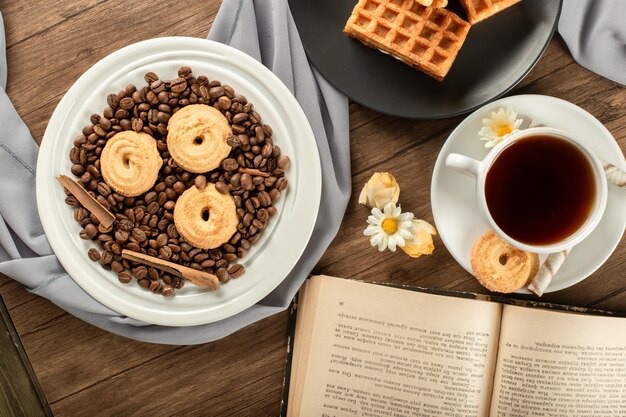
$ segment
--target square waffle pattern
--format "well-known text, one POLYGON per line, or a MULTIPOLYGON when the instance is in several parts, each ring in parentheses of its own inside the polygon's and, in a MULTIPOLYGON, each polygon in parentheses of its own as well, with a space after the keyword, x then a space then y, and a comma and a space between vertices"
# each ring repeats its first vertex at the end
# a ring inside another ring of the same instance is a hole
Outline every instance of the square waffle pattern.
POLYGON ((483 20, 521 1, 522 0, 460 0, 463 7, 471 24, 474 24, 483 20))
POLYGON ((458 52, 466 38, 470 25, 455 14, 445 9, 423 6, 413 0, 359 0, 344 28, 344 32, 365 44, 389 54, 409 65, 441 81, 448 72, 454 61, 458 52))

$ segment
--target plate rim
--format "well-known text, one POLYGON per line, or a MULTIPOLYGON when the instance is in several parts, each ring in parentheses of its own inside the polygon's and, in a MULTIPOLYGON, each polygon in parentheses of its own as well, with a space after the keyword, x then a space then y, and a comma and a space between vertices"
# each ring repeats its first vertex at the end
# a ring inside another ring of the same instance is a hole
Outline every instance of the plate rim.
MULTIPOLYGON (((435 194, 438 193, 436 183, 444 169, 444 156, 450 153, 451 142, 450 137, 455 134, 458 135, 472 116, 481 109, 478 109, 465 117, 448 135, 438 154, 431 176, 431 180, 430 185, 431 189, 430 196, 433 219, 436 225, 442 220, 436 213, 440 212, 438 199, 435 198, 435 194)), ((589 121, 605 132, 610 137, 615 141, 614 137, 608 129, 599 120, 586 110, 579 106, 566 100, 557 97, 539 94, 519 94, 501 98, 497 101, 501 101, 518 98, 543 100, 551 101, 575 111, 585 114, 589 121)), ((594 266, 589 274, 577 278, 568 284, 556 285, 552 282, 543 293, 551 293, 569 288, 581 282, 590 276, 602 266, 614 252, 619 245, 621 238, 599 259, 597 266, 594 266)), ((444 245, 457 264, 470 275, 474 275, 463 266, 457 255, 450 250, 443 234, 439 233, 441 239, 444 245)), ((529 290, 523 288, 513 293, 516 294, 532 294, 529 290)), ((620 152, 621 158, 620 162, 622 166, 626 165, 626 158, 622 152, 620 152)), ((494 101, 485 105, 493 105, 497 103, 494 101)), ((624 216, 624 226, 626 226, 626 216, 624 216)), ((618 147, 620 146, 615 142, 618 147)))
POLYGON ((37 163, 36 188, 37 209, 47 238, 53 251, 71 279, 95 300, 119 314, 152 324, 176 327, 192 326, 216 322, 233 316, 251 307, 269 294, 285 280, 299 260, 310 241, 319 213, 322 188, 322 172, 319 151, 313 130, 304 111, 292 93, 280 79, 260 62, 247 54, 233 47, 207 39, 181 36, 168 36, 148 39, 128 45, 112 52, 96 62, 75 80, 59 102, 50 118, 41 142, 37 163), (186 48, 195 52, 207 52, 237 57, 242 68, 251 68, 257 76, 253 83, 260 82, 265 88, 274 90, 285 108, 290 108, 290 120, 298 124, 300 131, 299 136, 309 138, 307 147, 315 150, 306 156, 315 168, 315 172, 307 172, 307 180, 311 187, 308 191, 312 194, 310 219, 306 226, 298 253, 288 264, 288 271, 275 284, 271 289, 258 293, 251 289, 241 294, 218 307, 214 306, 207 315, 206 306, 190 306, 188 310, 182 311, 175 309, 168 311, 165 301, 161 305, 165 307, 156 312, 148 306, 141 306, 133 304, 123 297, 113 297, 113 302, 104 294, 82 282, 82 278, 75 279, 73 275, 82 275, 83 269, 71 261, 74 251, 68 251, 60 242, 67 236, 53 233, 54 210, 46 210, 48 201, 44 188, 50 183, 46 175, 52 172, 55 176, 52 158, 46 157, 57 143, 57 133, 67 115, 68 110, 71 106, 70 96, 76 91, 80 91, 79 85, 84 84, 90 73, 105 69, 117 59, 123 59, 123 64, 152 55, 175 51, 175 48, 186 48), (142 51, 148 51, 136 58, 132 55, 142 51))
MULTIPOLYGON (((323 72, 318 66, 316 60, 310 52, 308 43, 301 41, 309 61, 315 68, 332 86, 345 95, 352 101, 360 105, 384 115, 388 116, 405 118, 411 120, 437 120, 455 117, 472 112, 488 104, 501 98, 508 93, 520 83, 532 70, 543 56, 550 43, 553 38, 558 26, 563 4, 563 0, 558 0, 558 6, 554 21, 550 30, 550 34, 542 46, 539 53, 533 60, 526 70, 511 84, 498 94, 472 107, 450 113, 439 114, 435 116, 431 115, 430 116, 410 115, 393 113, 381 108, 367 104, 348 95, 343 89, 330 79, 325 76, 323 72)), ((298 29, 298 20, 294 18, 294 23, 298 29)), ((298 0, 289 0, 290 8, 292 3, 298 0)))

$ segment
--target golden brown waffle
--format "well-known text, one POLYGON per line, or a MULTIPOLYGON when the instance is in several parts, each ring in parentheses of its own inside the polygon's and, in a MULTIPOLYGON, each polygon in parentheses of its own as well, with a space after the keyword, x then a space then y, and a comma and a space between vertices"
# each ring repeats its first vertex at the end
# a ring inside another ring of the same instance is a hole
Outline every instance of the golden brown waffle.
POLYGON ((439 8, 447 6, 448 2, 448 0, 413 0, 420 4, 424 6, 427 6, 439 8))
POLYGON ((467 35, 470 25, 455 14, 445 9, 423 6, 412 0, 359 0, 345 26, 344 32, 365 44, 389 54, 411 66, 418 69, 439 80, 443 79, 448 72, 467 35))
POLYGON ((468 19, 472 25, 477 23, 517 3, 522 0, 460 0, 466 12, 468 19))

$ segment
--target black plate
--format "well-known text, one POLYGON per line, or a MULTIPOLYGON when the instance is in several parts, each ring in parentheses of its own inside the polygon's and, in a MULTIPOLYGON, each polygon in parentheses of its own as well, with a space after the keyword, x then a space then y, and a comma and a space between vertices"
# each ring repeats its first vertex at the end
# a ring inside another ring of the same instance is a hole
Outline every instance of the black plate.
MULTIPOLYGON (((328 81, 356 102, 385 114, 409 118, 428 119, 448 117, 468 112, 504 94, 516 85, 530 70, 538 60, 547 46, 556 27, 561 8, 561 0, 524 0, 472 27, 464 44, 444 81, 440 82, 402 63, 343 34, 342 30, 357 0, 289 0, 291 10, 306 51, 311 62, 328 81)), ((465 14, 456 0, 451 0, 448 8, 466 20, 465 14)))

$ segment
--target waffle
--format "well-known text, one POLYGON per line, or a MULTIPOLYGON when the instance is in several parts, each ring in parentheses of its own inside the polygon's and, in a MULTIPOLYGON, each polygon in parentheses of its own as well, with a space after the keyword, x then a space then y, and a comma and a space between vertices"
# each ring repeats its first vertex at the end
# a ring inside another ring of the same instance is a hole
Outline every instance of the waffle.
POLYGON ((448 2, 448 0, 413 0, 420 4, 424 6, 429 6, 439 8, 447 6, 448 2))
POLYGON ((445 9, 425 7, 412 0, 359 0, 345 26, 343 32, 369 46, 378 49, 439 80, 445 77, 465 39, 470 25, 455 14, 445 9))
POLYGON ((517 3, 522 0, 460 0, 466 12, 468 19, 471 24, 475 24, 517 3))

